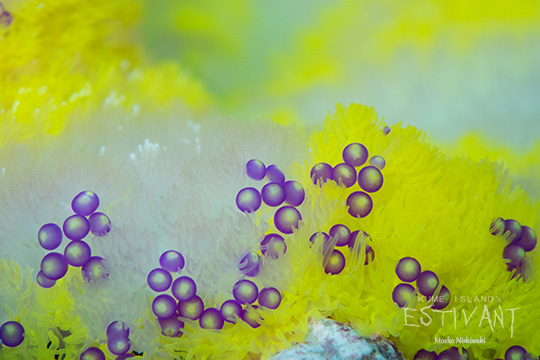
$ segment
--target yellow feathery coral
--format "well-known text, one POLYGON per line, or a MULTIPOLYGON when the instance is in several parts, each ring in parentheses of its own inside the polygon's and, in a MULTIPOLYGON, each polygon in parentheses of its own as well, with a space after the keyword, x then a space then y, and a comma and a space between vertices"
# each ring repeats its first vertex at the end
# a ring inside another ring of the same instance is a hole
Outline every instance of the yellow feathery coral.
POLYGON ((0 46, 2 50, 2 60, 0 64, 0 86, 2 93, 0 100, 0 145, 59 134, 65 125, 76 119, 80 111, 92 111, 107 106, 116 106, 135 113, 151 108, 170 106, 172 99, 180 101, 199 114, 209 109, 210 100, 200 84, 175 65, 166 64, 155 67, 147 65, 138 46, 134 42, 135 35, 132 29, 140 11, 140 5, 137 1, 125 0, 113 2, 77 1, 41 1, 8 2, 6 8, 13 16, 13 23, 0 29, 0 46))

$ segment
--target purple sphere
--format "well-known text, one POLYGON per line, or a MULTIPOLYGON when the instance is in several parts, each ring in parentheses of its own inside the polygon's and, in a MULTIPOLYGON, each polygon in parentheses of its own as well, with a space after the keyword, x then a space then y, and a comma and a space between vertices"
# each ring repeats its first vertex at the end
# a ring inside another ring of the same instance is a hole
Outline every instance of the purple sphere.
POLYGON ((438 360, 438 355, 435 353, 437 352, 429 352, 423 349, 415 353, 414 360, 438 360))
POLYGON ((186 318, 191 320, 195 320, 199 319, 202 314, 204 310, 204 305, 202 300, 199 296, 195 295, 191 300, 187 301, 182 301, 178 303, 177 309, 178 313, 181 317, 186 318))
POLYGON ((242 309, 242 307, 240 303, 235 300, 226 300, 222 305, 220 309, 221 314, 224 320, 230 323, 235 323, 237 319, 241 317, 242 309))
POLYGON ((262 254, 273 259, 277 259, 286 253, 287 247, 283 238, 283 237, 277 234, 267 234, 261 242, 260 247, 262 254))
POLYGON ((219 310, 215 308, 206 308, 199 319, 199 324, 201 328, 206 329, 222 329, 224 325, 224 320, 219 310))
POLYGON ((273 207, 281 205, 285 199, 285 192, 280 184, 273 182, 267 184, 262 188, 261 193, 262 199, 266 205, 273 207))
POLYGON ((252 281, 246 280, 239 280, 233 287, 233 295, 235 300, 242 304, 251 304, 257 300, 258 294, 258 289, 256 285, 252 281))
POLYGON ((503 253, 503 257, 508 266, 512 269, 516 268, 522 265, 525 255, 525 250, 521 246, 514 244, 509 244, 504 248, 503 253))
POLYGON ((89 218, 90 230, 93 235, 100 237, 105 235, 110 232, 111 228, 111 222, 107 215, 101 212, 97 212, 92 214, 89 218))
POLYGON ((108 339, 107 344, 107 346, 110 352, 115 355, 122 355, 126 354, 129 350, 131 346, 130 342, 128 338, 120 337, 116 337, 114 338, 108 339))
POLYGON ((344 148, 342 155, 344 162, 354 167, 358 167, 362 165, 367 161, 368 157, 368 152, 367 148, 363 145, 359 143, 351 143, 344 148))
POLYGON ((90 247, 86 242, 82 241, 71 241, 66 247, 64 251, 64 256, 68 264, 75 267, 79 267, 84 265, 91 257, 91 251, 90 247))
POLYGON ((436 290, 439 284, 439 280, 437 276, 434 272, 430 271, 423 271, 420 275, 416 281, 416 285, 420 294, 427 296, 432 296, 436 290))
POLYGON ((439 355, 438 359, 441 360, 461 360, 462 358, 458 348, 456 347, 452 347, 441 352, 439 355))
POLYGON ((382 131, 383 131, 384 136, 385 135, 388 135, 390 133, 391 129, 389 126, 385 126, 382 131))
POLYGON ((421 266, 419 262, 414 258, 410 257, 406 257, 401 259, 398 263, 396 267, 396 273, 400 280, 407 282, 412 282, 417 280, 420 275, 421 271, 421 266))
POLYGON ((447 287, 443 285, 441 289, 432 306, 433 309, 440 310, 446 308, 449 304, 451 300, 451 296, 450 292, 447 287))
POLYGON ((180 320, 179 316, 174 315, 171 317, 166 319, 162 319, 158 318, 158 322, 160 323, 162 335, 170 337, 177 337, 183 334, 181 329, 184 327, 184 322, 180 320))
POLYGON ((196 296, 197 287, 195 281, 189 277, 183 276, 178 278, 173 282, 171 290, 174 297, 179 301, 185 302, 190 300, 196 296))
POLYGON ((343 185, 347 188, 351 187, 356 183, 357 177, 356 169, 352 166, 348 164, 342 163, 335 166, 333 170, 332 177, 339 185, 343 185))
POLYGON ((279 208, 274 215, 274 223, 277 229, 282 233, 289 234, 293 233, 293 229, 298 229, 299 223, 302 218, 300 212, 296 208, 289 206, 284 206, 279 208))
POLYGON ((537 242, 537 237, 535 231, 531 228, 527 226, 522 226, 522 236, 520 240, 516 242, 515 241, 515 245, 521 246, 526 252, 532 251, 536 246, 537 242))
POLYGON ((345 266, 345 258, 343 254, 338 250, 334 249, 324 269, 327 274, 336 275, 342 272, 345 266))
POLYGON ((280 292, 276 288, 270 287, 272 288, 265 288, 260 291, 258 299, 259 304, 264 307, 271 309, 277 309, 281 303, 282 298, 280 292))
POLYGON ((124 322, 115 321, 110 323, 106 330, 106 335, 108 339, 119 337, 129 338, 129 329, 125 324, 124 322))
POLYGON ((493 221, 490 227, 490 231, 492 235, 496 236, 504 233, 506 225, 505 224, 505 220, 499 217, 493 221))
POLYGON ((260 208, 261 204, 261 196, 257 189, 251 187, 247 187, 240 190, 237 195, 236 200, 236 204, 239 209, 244 212, 255 212, 260 208))
POLYGON ((505 232, 509 231, 510 232, 510 236, 511 238, 510 243, 515 243, 517 242, 521 239, 522 235, 522 227, 518 221, 511 219, 507 219, 509 220, 505 220, 505 232))
POLYGON ((415 290, 413 286, 409 284, 405 284, 403 283, 396 286, 393 291, 392 296, 393 301, 401 308, 405 307, 407 304, 411 299, 415 290))
POLYGON ((90 224, 88 220, 84 216, 78 215, 72 215, 65 220, 63 224, 63 231, 66 237, 72 240, 80 240, 84 238, 88 234, 90 230, 90 224))
POLYGON ((183 255, 177 251, 173 250, 168 250, 161 255, 159 261, 161 267, 171 272, 179 272, 183 269, 185 265, 185 261, 183 255))
POLYGON ((95 212, 99 205, 99 198, 94 192, 90 191, 84 191, 76 195, 73 200, 71 205, 73 210, 75 214, 78 214, 84 216, 88 216, 95 212))
MULTIPOLYGON (((248 324, 253 328, 258 328, 263 320, 256 312, 252 310, 248 310, 248 308, 247 308, 242 311, 241 315, 241 319, 248 324)), ((252 309, 258 309, 258 308, 255 304, 254 306, 253 304, 252 309)))
POLYGON ((104 360, 106 359, 104 353, 98 348, 94 347, 90 347, 81 354, 79 360, 104 360))
POLYGON ((321 186, 326 182, 329 180, 333 180, 333 170, 332 166, 326 163, 319 163, 315 165, 314 165, 312 169, 311 168, 310 176, 314 184, 317 185, 321 186))
POLYGON ((37 281, 39 285, 43 288, 50 288, 52 287, 56 284, 56 280, 52 280, 46 277, 41 270, 40 270, 37 275, 37 281))
POLYGON ((329 234, 330 237, 337 237, 336 247, 337 246, 339 247, 347 245, 350 241, 351 233, 350 229, 346 226, 341 224, 336 224, 330 229, 329 234))
POLYGON ((525 360, 526 358, 527 353, 526 349, 520 346, 516 345, 509 348, 508 349, 505 354, 505 360, 525 360))
POLYGON ((324 241, 324 246, 329 240, 329 235, 324 232, 316 232, 309 239, 311 243, 316 244, 316 242, 320 241, 324 241))
POLYGON ((93 256, 82 266, 81 271, 84 279, 89 282, 95 282, 104 279, 108 278, 109 274, 106 268, 104 263, 104 259, 98 256, 93 256))
POLYGON ((252 159, 247 162, 246 166, 246 170, 247 174, 251 179, 258 180, 263 180, 266 175, 266 167, 262 161, 256 159, 252 159))
POLYGON ((177 304, 175 300, 172 296, 165 294, 161 294, 156 297, 153 301, 152 306, 152 310, 156 317, 164 319, 172 317, 175 313, 177 308, 177 304))
POLYGON ((246 276, 252 277, 256 276, 259 272, 262 261, 259 255, 255 251, 247 254, 243 257, 239 263, 238 267, 241 272, 246 276))
POLYGON ((62 238, 62 231, 59 226, 53 223, 49 223, 44 225, 39 229, 38 234, 38 240, 42 248, 46 250, 53 250, 57 248, 61 244, 62 238))
POLYGON ((167 290, 171 287, 172 281, 172 276, 168 271, 161 268, 158 268, 151 270, 147 278, 147 282, 150 288, 154 291, 158 292, 162 292, 167 290))
POLYGON ((281 185, 285 182, 285 176, 283 172, 276 166, 278 165, 271 165, 267 167, 266 171, 266 175, 268 179, 272 182, 273 182, 277 183, 281 185))
POLYGON ((63 277, 67 272, 68 268, 68 264, 66 260, 63 255, 55 252, 45 255, 41 263, 41 271, 44 276, 51 280, 57 280, 63 277))
POLYGON ((356 218, 358 217, 362 218, 367 216, 371 212, 373 208, 373 202, 371 198, 367 193, 361 191, 357 191, 350 194, 347 199, 346 203, 348 207, 348 211, 350 215, 356 218))
POLYGON ((305 191, 303 187, 300 183, 296 181, 291 180, 287 181, 283 184, 283 188, 285 192, 285 201, 288 205, 293 206, 297 206, 301 205, 305 198, 305 191))
POLYGON ((381 156, 374 156, 370 158, 369 163, 371 165, 379 169, 379 170, 383 170, 386 164, 386 163, 385 159, 381 156))
POLYGON ((362 190, 372 193, 378 191, 382 187, 383 183, 383 176, 380 170, 373 166, 366 166, 359 171, 358 178, 358 183, 362 190))
MULTIPOLYGON (((351 251, 354 249, 356 241, 358 237, 359 234, 360 236, 360 231, 362 232, 362 237, 366 239, 370 239, 371 240, 369 235, 363 231, 356 230, 356 231, 352 232, 351 234, 349 243, 347 245, 351 251)), ((369 244, 365 244, 365 258, 364 265, 367 265, 374 260, 375 254, 374 250, 373 250, 369 244)), ((357 250, 360 251, 360 245, 357 250)))
POLYGON ((8 321, 3 324, 0 328, 0 339, 2 344, 8 347, 15 347, 19 345, 23 342, 24 338, 24 330, 23 326, 19 323, 14 321, 8 321))

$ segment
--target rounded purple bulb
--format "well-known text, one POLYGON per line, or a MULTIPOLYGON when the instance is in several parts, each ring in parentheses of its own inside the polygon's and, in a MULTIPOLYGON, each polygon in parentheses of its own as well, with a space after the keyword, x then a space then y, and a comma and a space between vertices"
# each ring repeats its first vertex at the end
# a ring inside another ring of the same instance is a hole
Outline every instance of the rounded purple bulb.
POLYGON ((336 247, 337 246, 339 247, 347 245, 349 242, 351 237, 351 233, 350 229, 346 226, 341 224, 336 224, 330 229, 329 234, 330 237, 337 237, 336 247))
POLYGON ((265 288, 260 291, 258 299, 259 305, 271 309, 277 309, 281 303, 282 297, 279 291, 275 288, 271 287, 272 288, 265 288))
POLYGON ((173 315, 172 317, 165 319, 158 318, 158 322, 160 323, 162 335, 170 337, 177 337, 183 334, 181 329, 184 327, 184 322, 180 320, 179 316, 173 315))
POLYGON ((240 303, 235 300, 226 300, 222 305, 220 309, 221 315, 223 316, 224 320, 231 323, 234 323, 238 320, 236 319, 241 317, 242 309, 242 307, 240 303))
POLYGON ((438 355, 435 353, 437 352, 429 352, 423 349, 415 353, 414 360, 438 360, 438 355))
POLYGON ((434 272, 430 271, 423 271, 420 275, 416 281, 416 285, 420 294, 427 296, 432 296, 436 290, 439 284, 439 280, 437 276, 434 272))
POLYGON ((159 318, 163 318, 164 319, 172 317, 175 313, 177 308, 177 304, 175 299, 171 296, 166 294, 161 294, 154 299, 152 303, 152 310, 155 316, 159 318))
POLYGON ((345 258, 343 254, 338 250, 334 249, 324 269, 327 274, 336 275, 342 272, 345 266, 345 258))
POLYGON ((319 241, 324 241, 324 243, 323 245, 327 243, 329 240, 329 235, 324 232, 317 232, 313 234, 312 235, 309 240, 310 240, 311 243, 315 244, 319 241))
POLYGON ((537 242, 537 237, 535 231, 531 228, 527 226, 522 226, 522 235, 520 240, 516 242, 515 241, 515 245, 521 246, 526 252, 532 251, 536 246, 537 242))
POLYGON ((372 211, 373 207, 373 202, 371 198, 367 193, 361 191, 357 191, 350 194, 347 199, 346 203, 348 207, 348 211, 350 215, 356 218, 358 217, 362 218, 368 215, 372 211))
POLYGON ((244 212, 255 212, 260 208, 261 204, 261 196, 257 189, 251 187, 247 187, 240 190, 237 195, 236 200, 236 204, 239 209, 244 212))
POLYGON ((509 244, 504 248, 503 253, 503 257, 508 266, 512 269, 516 268, 522 265, 525 255, 525 250, 521 246, 514 244, 509 244))
POLYGON ((391 129, 389 126, 385 126, 382 131, 383 131, 384 136, 385 135, 388 135, 390 133, 391 129))
POLYGON ((224 325, 224 320, 219 310, 215 308, 206 308, 203 312, 199 319, 199 324, 201 328, 206 329, 222 329, 224 325))
POLYGON ((249 310, 248 308, 242 310, 241 316, 240 316, 242 320, 248 324, 253 328, 257 328, 260 326, 263 319, 257 314, 254 310, 258 308, 255 304, 252 307, 253 310, 249 310))
POLYGON ((386 164, 386 163, 385 159, 381 156, 379 156, 377 155, 370 158, 369 163, 371 165, 379 169, 379 170, 383 170, 386 164))
POLYGON ((79 360, 104 360, 106 359, 104 354, 103 351, 98 348, 94 347, 90 347, 81 354, 79 360))
POLYGON ((106 335, 108 339, 119 337, 129 338, 129 329, 125 324, 124 322, 115 321, 110 323, 106 330, 106 335))
POLYGON ((344 163, 342 163, 335 166, 333 170, 332 176, 334 180, 339 184, 337 185, 343 185, 347 188, 351 187, 356 183, 357 177, 356 169, 351 165, 344 163))
POLYGON ((456 347, 452 347, 441 352, 438 357, 439 360, 461 360, 462 358, 458 348, 456 347))
POLYGON ((173 250, 168 250, 161 255, 159 261, 161 267, 171 272, 178 272, 182 270, 185 266, 185 262, 184 258, 180 252, 173 250))
POLYGON ((247 162, 246 166, 246 170, 247 174, 251 179, 258 180, 263 180, 266 175, 266 167, 262 161, 256 159, 252 159, 247 162))
POLYGON ((396 273, 400 280, 407 282, 412 282, 417 280, 420 275, 421 271, 421 267, 419 262, 414 258, 410 257, 406 257, 401 259, 398 263, 396 267, 396 273))
POLYGON ((526 349, 521 346, 516 345, 507 349, 507 350, 505 354, 505 360, 525 360, 526 358, 527 353, 526 349))
POLYGON ((509 231, 510 233, 510 239, 511 237, 510 243, 515 243, 519 241, 521 239, 522 235, 522 227, 518 221, 512 219, 508 219, 506 220, 505 221, 505 232, 509 231))
POLYGON ((45 255, 41 263, 41 271, 44 276, 51 280, 57 280, 63 277, 67 272, 68 268, 68 264, 66 260, 63 255, 55 252, 45 255))
POLYGON ((260 247, 262 254, 271 258, 276 259, 280 257, 286 253, 287 247, 283 238, 283 237, 277 234, 267 234, 261 242, 260 247))
POLYGON ((285 192, 285 201, 288 205, 293 206, 298 206, 302 204, 305 198, 305 191, 302 185, 298 181, 288 180, 283 185, 283 189, 285 192))
POLYGON ((117 355, 122 355, 126 354, 129 350, 131 346, 130 342, 128 338, 120 337, 116 337, 114 338, 108 339, 107 344, 108 349, 112 354, 117 355))
POLYGON ((93 235, 100 237, 105 235, 110 232, 112 224, 108 216, 101 212, 97 212, 92 214, 89 218, 90 230, 93 235))
POLYGON ((95 282, 104 279, 108 278, 109 274, 104 263, 104 259, 98 256, 93 256, 82 266, 81 271, 84 279, 89 282, 95 282))
POLYGON ((189 277, 183 276, 178 278, 173 282, 171 290, 174 297, 179 301, 188 301, 192 299, 192 298, 196 296, 197 287, 195 281, 189 277))
POLYGON ((204 310, 204 305, 202 300, 199 296, 195 295, 191 300, 187 301, 180 301, 177 307, 177 311, 180 316, 191 320, 195 320, 199 319, 202 314, 204 310))
POLYGON ((84 216, 88 216, 95 212, 99 205, 99 198, 94 192, 90 191, 84 191, 76 195, 72 201, 71 205, 73 210, 75 214, 78 214, 84 216))
POLYGON ((432 306, 433 309, 440 310, 446 308, 449 304, 451 300, 451 296, 450 292, 447 287, 443 285, 441 289, 432 306))
POLYGON ((15 347, 19 345, 23 342, 24 338, 24 334, 25 332, 23 326, 19 323, 15 321, 8 321, 3 324, 0 328, 0 339, 2 344, 8 347, 15 347))
POLYGON ((378 191, 382 187, 383 183, 383 176, 380 170, 373 166, 366 166, 359 171, 358 178, 358 183, 361 189, 365 191, 370 193, 378 191))
POLYGON ((409 284, 405 284, 403 283, 396 286, 393 291, 392 296, 393 301, 401 308, 405 307, 410 300, 417 295, 413 295, 413 294, 415 290, 413 286, 409 284))
POLYGON ((368 152, 367 148, 363 145, 359 143, 351 143, 344 148, 342 155, 344 162, 354 167, 358 167, 362 165, 367 161, 368 157, 368 152))
POLYGON ((84 265, 91 257, 91 251, 90 247, 87 243, 83 241, 77 240, 78 241, 73 241, 69 243, 66 247, 64 251, 64 256, 68 264, 75 267, 79 267, 84 265))
POLYGON ((256 276, 259 272, 262 261, 259 255, 255 251, 247 254, 243 257, 239 263, 238 267, 241 272, 246 276, 252 277, 256 276))
POLYGON ((38 240, 42 248, 46 250, 53 250, 57 248, 61 244, 62 238, 62 231, 59 226, 53 223, 49 223, 44 225, 39 229, 38 234, 38 240))
POLYGON ((235 300, 242 304, 251 304, 257 300, 258 294, 258 289, 256 285, 252 281, 246 280, 239 280, 233 287, 233 295, 235 300))
POLYGON ((333 180, 333 170, 332 166, 327 163, 319 163, 314 165, 310 172, 310 176, 314 184, 321 186, 329 180, 333 180))
POLYGON ((266 172, 266 177, 271 181, 269 182, 274 182, 280 184, 280 185, 284 183, 285 181, 285 176, 283 172, 276 166, 278 165, 271 165, 267 167, 266 172))
POLYGON ((282 233, 289 234, 293 233, 293 229, 298 229, 299 223, 302 218, 300 212, 296 208, 289 206, 284 206, 279 208, 274 215, 274 223, 277 229, 282 233))
POLYGON ((498 217, 491 223, 490 230, 491 234, 495 236, 495 235, 499 235, 504 233, 506 225, 505 222, 505 220, 500 217, 498 217))
POLYGON ((72 240, 80 240, 84 238, 88 234, 90 230, 90 224, 88 220, 85 216, 79 215, 72 215, 65 220, 63 224, 63 231, 66 237, 72 240))
POLYGON ((147 278, 147 282, 149 286, 153 291, 160 292, 168 290, 171 286, 172 282, 172 276, 168 271, 161 268, 157 268, 150 271, 150 272, 147 278))
POLYGON ((52 280, 46 277, 41 270, 40 270, 37 275, 37 281, 39 285, 43 288, 50 288, 52 287, 56 284, 56 280, 52 280))
POLYGON ((261 191, 262 201, 267 205, 273 207, 281 205, 285 200, 285 192, 280 184, 273 182, 267 183, 269 184, 264 185, 261 191))

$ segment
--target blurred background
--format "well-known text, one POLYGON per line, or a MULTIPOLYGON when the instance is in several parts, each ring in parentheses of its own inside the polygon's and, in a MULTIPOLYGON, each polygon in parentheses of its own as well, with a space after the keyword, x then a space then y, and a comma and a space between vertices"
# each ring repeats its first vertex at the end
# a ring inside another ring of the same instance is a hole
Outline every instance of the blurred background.
POLYGON ((285 124, 299 121, 305 125, 319 124, 336 103, 356 102, 374 106, 389 124, 400 122, 417 126, 438 141, 474 143, 476 147, 485 140, 525 152, 536 143, 540 135, 540 5, 538 0, 502 1, 478 1, 460 0, 449 2, 429 0, 396 1, 384 0, 297 1, 277 0, 270 1, 232 0, 226 2, 181 0, 148 1, 144 3, 141 33, 145 48, 155 61, 170 60, 179 61, 197 78, 201 79, 222 109, 241 118, 267 117, 285 124))

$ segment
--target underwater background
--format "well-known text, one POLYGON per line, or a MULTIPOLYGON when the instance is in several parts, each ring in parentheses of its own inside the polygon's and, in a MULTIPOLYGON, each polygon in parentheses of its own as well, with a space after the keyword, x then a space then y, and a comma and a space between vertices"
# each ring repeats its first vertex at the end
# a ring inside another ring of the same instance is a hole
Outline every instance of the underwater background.
POLYGON ((536 1, 381 1, 158 1, 10 0, 1 2, 0 29, 0 359, 108 359, 132 357, 152 359, 267 359, 278 351, 305 340, 310 320, 329 318, 348 324, 364 337, 378 333, 394 341, 406 359, 531 359, 540 356, 540 293, 537 274, 540 268, 535 235, 540 232, 540 4, 536 1))

